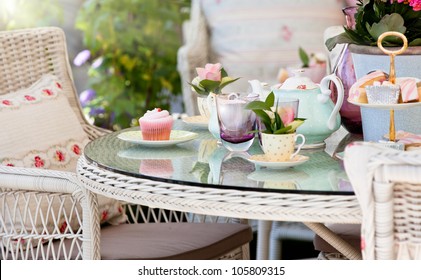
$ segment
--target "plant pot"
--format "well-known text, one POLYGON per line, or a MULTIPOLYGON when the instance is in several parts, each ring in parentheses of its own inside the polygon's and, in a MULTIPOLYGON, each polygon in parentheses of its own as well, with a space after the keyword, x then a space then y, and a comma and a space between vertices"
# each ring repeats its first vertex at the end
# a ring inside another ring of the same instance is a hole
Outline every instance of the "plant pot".
MULTIPOLYGON (((381 70, 389 74, 390 68, 390 60, 389 56, 384 54, 380 49, 376 47, 355 45, 352 44, 348 46, 352 56, 356 77, 358 79, 370 72, 374 70, 381 70)), ((383 139, 384 135, 388 134, 389 130, 389 121, 390 119, 389 110, 381 109, 365 108, 361 107, 364 141, 377 141, 383 139)), ((410 77, 421 78, 421 47, 409 47, 403 55, 399 55, 395 57, 396 77, 410 77)), ((396 131, 401 130, 418 134, 421 134, 421 127, 418 120, 421 119, 421 107, 414 107, 403 110, 395 110, 395 127, 396 131)))
POLYGON ((262 143, 261 147, 264 153, 269 160, 281 162, 288 161, 292 159, 296 155, 297 155, 305 143, 305 139, 304 135, 300 134, 293 133, 289 134, 273 134, 261 133, 262 143), (295 149, 296 142, 298 138, 301 138, 301 142, 298 146, 296 150, 295 149))

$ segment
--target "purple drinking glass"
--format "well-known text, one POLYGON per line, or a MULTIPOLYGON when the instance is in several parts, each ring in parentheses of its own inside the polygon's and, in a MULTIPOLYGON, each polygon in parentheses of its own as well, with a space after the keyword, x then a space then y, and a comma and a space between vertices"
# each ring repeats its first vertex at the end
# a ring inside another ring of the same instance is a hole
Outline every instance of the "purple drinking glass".
MULTIPOLYGON (((346 44, 341 47, 343 48, 336 64, 333 68, 333 73, 337 75, 341 80, 343 84, 344 88, 344 99, 343 104, 340 110, 341 119, 344 126, 350 133, 362 134, 362 122, 360 110, 358 106, 352 104, 347 101, 349 93, 350 88, 356 81, 356 77, 353 63, 352 59, 351 54, 348 49, 348 44, 346 44)), ((346 19, 347 28, 351 29, 355 29, 355 14, 357 10, 358 6, 349 6, 342 9, 346 19)), ((335 103, 336 101, 336 89, 332 84, 331 88, 332 92, 332 98, 335 103)))
POLYGON ((250 102, 258 99, 258 95, 254 94, 250 95, 243 93, 234 93, 226 94, 222 93, 217 95, 216 100, 217 113, 220 129, 221 142, 229 151, 238 152, 244 152, 248 150, 252 144, 255 136, 256 122, 256 116, 254 112, 244 108, 250 102))

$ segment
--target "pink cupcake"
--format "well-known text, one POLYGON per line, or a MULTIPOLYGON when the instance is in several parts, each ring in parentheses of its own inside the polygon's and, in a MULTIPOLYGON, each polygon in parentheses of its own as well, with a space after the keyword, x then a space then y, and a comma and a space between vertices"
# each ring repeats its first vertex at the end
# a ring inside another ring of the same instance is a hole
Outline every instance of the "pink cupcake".
POLYGON ((161 110, 160 108, 156 108, 151 111, 147 111, 144 116, 139 119, 140 128, 142 133, 143 140, 149 140, 153 141, 164 140, 169 140, 172 127, 173 123, 173 119, 167 110, 161 110))

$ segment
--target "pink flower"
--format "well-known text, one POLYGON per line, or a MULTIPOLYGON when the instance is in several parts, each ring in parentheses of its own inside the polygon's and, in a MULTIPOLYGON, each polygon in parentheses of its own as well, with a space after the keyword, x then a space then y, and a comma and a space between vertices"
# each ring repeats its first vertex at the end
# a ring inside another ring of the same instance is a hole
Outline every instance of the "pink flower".
POLYGON ((12 105, 12 102, 8 100, 3 100, 2 103, 7 106, 8 106, 12 105))
POLYGON ((409 0, 409 5, 414 8, 412 9, 415 11, 420 11, 421 9, 421 0, 409 0))
POLYGON ((221 81, 221 74, 222 66, 220 63, 212 64, 209 63, 205 65, 205 68, 196 68, 197 73, 200 79, 200 80, 204 80, 221 81))
POLYGON ((294 110, 292 107, 284 107, 279 110, 279 115, 284 125, 284 126, 288 126, 291 122, 293 122, 295 117, 294 110))

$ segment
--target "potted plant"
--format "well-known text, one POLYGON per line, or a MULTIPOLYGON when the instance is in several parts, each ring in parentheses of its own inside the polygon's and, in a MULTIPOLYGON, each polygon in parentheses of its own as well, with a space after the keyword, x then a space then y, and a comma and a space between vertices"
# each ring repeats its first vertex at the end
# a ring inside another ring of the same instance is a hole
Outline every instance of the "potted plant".
MULTIPOLYGON (((344 32, 326 41, 327 49, 332 50, 338 44, 349 44, 349 50, 351 54, 357 80, 373 70, 380 70, 388 73, 390 66, 389 56, 383 53, 377 46, 377 40, 382 33, 389 31, 394 31, 402 33, 407 37, 409 46, 403 55, 398 55, 395 59, 396 76, 401 77, 421 77, 421 34, 421 0, 358 0, 357 9, 354 15, 356 25, 344 27, 344 32)), ((362 107, 361 112, 364 139, 368 141, 378 141, 389 131, 389 111, 362 107)), ((396 129, 417 133, 421 133, 421 128, 417 121, 421 116, 421 107, 416 107, 395 111, 395 123, 396 129)), ((388 36, 382 45, 387 48, 401 48, 402 42, 401 38, 388 36)))
MULTIPOLYGON (((357 79, 371 71, 380 69, 386 71, 389 69, 389 58, 377 46, 377 40, 381 34, 387 31, 396 31, 402 33, 407 37, 410 48, 405 52, 405 56, 398 57, 396 61, 396 70, 398 75, 405 76, 421 76, 421 67, 416 73, 414 67, 410 67, 414 64, 414 59, 421 59, 421 1, 415 0, 358 0, 357 5, 357 10, 355 14, 355 26, 348 26, 344 27, 344 32, 326 41, 327 48, 331 50, 338 44, 349 44, 349 48, 353 58, 357 79), (411 55, 418 55, 416 58, 411 55)), ((386 47, 402 47, 402 39, 395 37, 387 37, 383 44, 386 47)))
POLYGON ((261 146, 268 159, 276 161, 287 161, 291 159, 291 157, 298 153, 300 149, 305 143, 305 137, 301 134, 296 134, 296 129, 304 123, 305 119, 300 118, 296 118, 294 108, 280 106, 278 100, 275 105, 275 96, 273 92, 271 92, 264 101, 251 101, 246 107, 254 112, 260 121, 259 126, 259 135, 261 138, 261 146), (303 139, 297 151, 293 154, 295 143, 298 138, 303 139))
POLYGON ((220 63, 213 64, 209 63, 203 68, 196 68, 197 75, 190 84, 195 92, 198 93, 198 108, 201 115, 209 119, 209 124, 208 126, 209 130, 215 138, 220 139, 218 120, 216 112, 215 95, 220 93, 224 87, 238 80, 240 78, 233 78, 229 76, 220 63))

